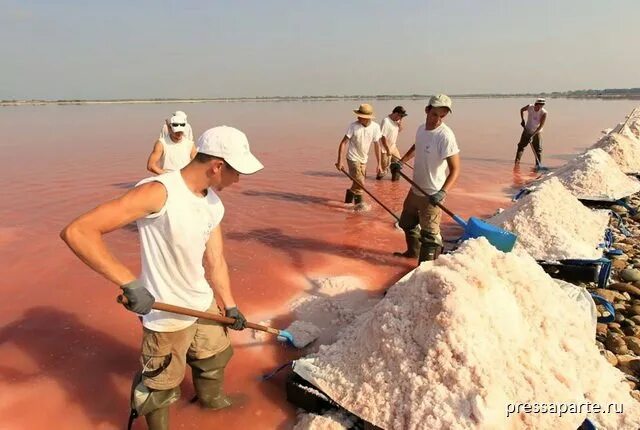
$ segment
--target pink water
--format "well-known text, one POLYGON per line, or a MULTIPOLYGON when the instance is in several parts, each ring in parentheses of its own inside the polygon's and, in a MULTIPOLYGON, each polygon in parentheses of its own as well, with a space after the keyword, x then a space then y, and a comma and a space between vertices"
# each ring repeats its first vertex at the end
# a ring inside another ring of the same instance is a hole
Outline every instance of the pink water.
MULTIPOLYGON (((211 126, 225 124, 239 127, 248 134, 253 150, 267 167, 262 171, 220 194, 227 208, 223 226, 227 258, 236 299, 244 313, 254 321, 272 318, 283 327, 288 324, 287 302, 308 286, 307 278, 355 274, 374 291, 381 291, 413 267, 411 262, 392 257, 391 253, 404 247, 403 235, 393 227, 393 219, 373 202, 371 211, 355 215, 340 203, 349 181, 333 168, 337 145, 352 117, 351 110, 362 101, 328 102, 260 102, 189 104, 3 107, 1 120, 0 198, 0 292, 0 429, 79 428, 122 429, 127 419, 130 378, 136 370, 141 329, 135 317, 115 303, 117 289, 81 264, 58 238, 59 229, 80 213, 123 192, 145 175, 146 158, 166 116, 177 108, 186 111, 196 134, 211 126)), ((446 119, 461 144, 463 168, 459 183, 446 202, 463 217, 487 215, 506 204, 512 192, 532 177, 532 152, 527 152, 520 172, 513 172, 511 163, 520 131, 518 109, 530 100, 518 99, 455 99, 454 114, 446 119)), ((295 409, 286 403, 282 375, 264 383, 258 379, 262 374, 300 354, 272 341, 256 342, 245 332, 232 334, 236 353, 227 371, 226 390, 244 394, 244 402, 226 411, 206 413, 188 402, 193 394, 188 375, 185 379, 182 398, 172 409, 173 428, 201 428, 225 424, 240 428, 290 428, 295 420, 295 409)), ((597 139, 602 128, 612 127, 636 106, 634 101, 551 100, 548 104, 549 117, 544 136, 544 165, 556 166, 597 139)), ((403 153, 409 146, 417 125, 423 121, 424 101, 374 101, 380 119, 397 104, 403 104, 409 113, 398 143, 403 153)), ((109 235, 108 242, 115 254, 136 271, 139 266, 137 232, 129 228, 109 235)), ((386 181, 369 181, 372 191, 398 214, 408 185, 386 181)), ((452 239, 459 230, 447 219, 444 234, 452 239)))

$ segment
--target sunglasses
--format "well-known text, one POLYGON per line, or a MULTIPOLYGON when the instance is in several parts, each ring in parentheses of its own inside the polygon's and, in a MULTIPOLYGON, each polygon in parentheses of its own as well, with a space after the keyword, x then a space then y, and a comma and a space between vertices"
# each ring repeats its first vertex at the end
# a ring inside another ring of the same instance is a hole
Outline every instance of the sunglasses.
POLYGON ((186 126, 186 123, 171 123, 171 126, 174 127, 178 127, 178 126, 182 127, 186 126))

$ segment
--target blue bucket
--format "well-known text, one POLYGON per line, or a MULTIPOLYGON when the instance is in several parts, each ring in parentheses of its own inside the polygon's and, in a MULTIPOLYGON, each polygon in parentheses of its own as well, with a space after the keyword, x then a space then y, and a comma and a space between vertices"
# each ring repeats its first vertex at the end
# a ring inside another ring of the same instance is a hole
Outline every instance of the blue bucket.
POLYGON ((471 238, 485 237, 491 244, 499 250, 505 252, 510 252, 514 247, 517 237, 515 234, 495 226, 475 217, 470 217, 465 226, 465 231, 461 239, 465 240, 471 238))

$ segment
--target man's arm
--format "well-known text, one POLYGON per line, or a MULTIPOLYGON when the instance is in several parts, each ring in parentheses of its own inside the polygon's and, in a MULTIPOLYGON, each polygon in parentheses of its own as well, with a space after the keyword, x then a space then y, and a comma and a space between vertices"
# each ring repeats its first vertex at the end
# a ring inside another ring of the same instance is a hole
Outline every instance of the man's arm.
POLYGON ((335 165, 338 170, 340 170, 344 169, 344 166, 342 162, 342 155, 345 147, 349 139, 345 134, 339 145, 338 152, 338 157, 337 161, 335 165))
POLYGON ((158 182, 151 182, 137 187, 116 199, 105 203, 80 216, 63 229, 60 236, 77 256, 92 269, 104 276, 108 280, 120 286, 127 284, 136 279, 136 275, 109 251, 104 241, 103 236, 149 214, 159 211, 164 206, 167 196, 165 186, 158 182))
POLYGON ((449 170, 449 173, 441 189, 446 192, 450 190, 456 182, 460 172, 460 158, 458 153, 453 155, 446 158, 446 159, 449 170))
POLYGON ((374 149, 376 159, 377 163, 376 168, 376 173, 379 174, 382 172, 381 161, 381 149, 380 140, 379 140, 375 142, 374 149))
POLYGON ((190 156, 190 159, 193 160, 193 159, 196 155, 198 151, 197 150, 196 145, 192 143, 192 148, 190 156))
POLYGON ((217 227, 212 230, 206 245, 204 260, 205 276, 210 286, 215 292, 217 297, 221 299, 225 308, 230 308, 237 307, 231 291, 230 280, 227 263, 223 251, 223 239, 220 224, 217 227))
POLYGON ((541 120, 539 125, 535 131, 534 130, 533 135, 536 135, 543 127, 546 121, 547 114, 545 113, 541 116, 541 120))
POLYGON ((391 154, 387 141, 386 136, 384 135, 382 135, 380 139, 380 141, 382 144, 382 146, 385 150, 387 154, 391 154))
POLYGON ((163 147, 159 140, 157 140, 151 153, 148 159, 147 166, 147 170, 155 174, 161 174, 166 172, 163 169, 159 167, 158 163, 163 154, 163 147))
POLYGON ((525 126, 524 113, 525 112, 528 110, 529 105, 526 105, 520 109, 521 122, 521 126, 523 127, 525 126))

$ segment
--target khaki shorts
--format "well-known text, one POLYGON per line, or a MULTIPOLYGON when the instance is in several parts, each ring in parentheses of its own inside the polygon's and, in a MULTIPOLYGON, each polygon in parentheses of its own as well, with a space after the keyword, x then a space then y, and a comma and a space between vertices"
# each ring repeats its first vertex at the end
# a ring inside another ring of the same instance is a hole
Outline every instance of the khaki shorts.
POLYGON ((424 243, 432 243, 442 245, 442 239, 440 231, 441 215, 442 213, 440 208, 430 203, 429 198, 423 195, 417 195, 410 189, 404 202, 399 224, 402 229, 406 231, 414 230, 419 223, 421 230, 420 234, 424 243))
MULTIPOLYGON (((198 319, 195 323, 184 329, 174 332, 158 332, 143 328, 141 361, 144 385, 150 388, 158 390, 167 390, 178 386, 184 378, 187 357, 194 359, 202 359, 210 357, 223 351, 231 344, 225 327, 213 321, 198 319)), ((220 314, 220 311, 215 303, 207 312, 220 314)))
POLYGON ((390 164, 393 160, 392 157, 399 159, 401 158, 398 149, 396 145, 390 148, 390 153, 381 153, 381 166, 383 175, 387 174, 390 164))
POLYGON ((365 180, 366 168, 366 164, 351 160, 347 159, 349 173, 356 181, 352 182, 351 190, 353 194, 360 195, 363 193, 363 189, 357 182, 364 185, 365 180))

